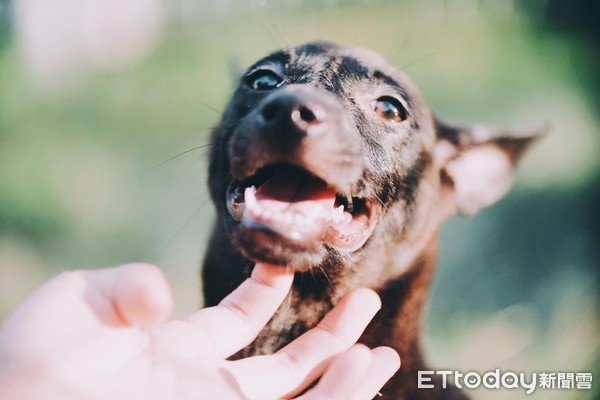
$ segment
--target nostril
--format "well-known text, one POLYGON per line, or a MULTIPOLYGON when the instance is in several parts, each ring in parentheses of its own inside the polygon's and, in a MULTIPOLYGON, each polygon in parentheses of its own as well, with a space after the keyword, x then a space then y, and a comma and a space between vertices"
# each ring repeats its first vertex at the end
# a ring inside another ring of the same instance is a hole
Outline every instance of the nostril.
POLYGON ((325 119, 325 113, 318 107, 310 107, 302 105, 295 109, 292 113, 292 119, 299 127, 312 125, 316 125, 322 123, 325 119))
POLYGON ((312 110, 305 106, 301 106, 299 110, 299 115, 300 119, 304 121, 309 123, 318 122, 317 119, 316 115, 314 114, 312 110))

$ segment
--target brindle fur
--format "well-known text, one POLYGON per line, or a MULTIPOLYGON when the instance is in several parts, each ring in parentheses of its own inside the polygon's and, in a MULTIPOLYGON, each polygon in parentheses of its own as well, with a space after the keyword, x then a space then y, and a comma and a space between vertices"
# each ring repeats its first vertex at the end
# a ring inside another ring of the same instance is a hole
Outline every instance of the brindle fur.
POLYGON ((463 210, 452 200, 454 179, 445 168, 448 163, 473 147, 491 143, 515 162, 534 134, 511 134, 480 128, 475 134, 473 130, 450 127, 437 121, 410 80, 374 53, 365 49, 347 48, 324 42, 316 42, 274 53, 250 67, 249 72, 262 65, 275 66, 285 78, 285 86, 307 85, 336 100, 338 106, 331 109, 344 121, 335 123, 338 132, 328 133, 325 142, 329 156, 322 158, 311 144, 292 144, 289 151, 275 150, 267 143, 254 145, 253 141, 265 141, 251 133, 254 113, 268 93, 255 93, 246 88, 242 80, 214 134, 210 164, 209 185, 218 216, 203 267, 204 296, 206 306, 215 305, 248 277, 255 261, 280 262, 298 269, 289 297, 253 343, 236 356, 273 353, 316 324, 344 295, 358 287, 370 287, 378 292, 382 300, 382 308, 359 341, 372 347, 386 345, 395 348, 402 357, 402 367, 382 390, 384 399, 465 399, 465 395, 453 388, 429 390, 416 388, 417 370, 427 369, 421 354, 419 340, 425 306, 436 260, 437 236, 440 224, 448 217, 463 210), (240 242, 235 223, 225 208, 225 190, 235 175, 247 172, 254 160, 264 157, 304 162, 293 146, 300 147, 316 161, 311 171, 350 193, 380 198, 383 206, 376 229, 363 247, 355 252, 342 252, 323 245, 313 252, 291 252, 265 237, 264 247, 240 242), (403 98, 411 115, 411 125, 398 132, 359 105, 361 95, 369 95, 372 87, 385 87, 403 98), (441 156, 443 148, 450 149, 450 154, 441 156), (346 162, 350 154, 354 159, 353 163, 346 162))

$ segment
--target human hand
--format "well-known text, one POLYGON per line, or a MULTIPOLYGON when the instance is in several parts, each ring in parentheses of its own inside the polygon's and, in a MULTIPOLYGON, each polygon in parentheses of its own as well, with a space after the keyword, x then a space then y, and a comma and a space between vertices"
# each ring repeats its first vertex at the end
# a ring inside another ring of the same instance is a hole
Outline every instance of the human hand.
POLYGON ((251 277, 217 306, 198 311, 181 320, 164 321, 172 309, 172 300, 169 285, 158 268, 144 264, 132 264, 111 269, 66 272, 52 279, 35 292, 9 317, 0 331, 0 398, 7 399, 258 399, 293 398, 323 374, 318 384, 296 399, 370 399, 399 367, 399 358, 395 351, 382 347, 371 350, 361 345, 353 345, 381 305, 374 291, 360 289, 348 295, 314 328, 275 354, 230 361, 225 359, 251 342, 283 301, 293 281, 293 271, 279 267, 257 264, 251 277))

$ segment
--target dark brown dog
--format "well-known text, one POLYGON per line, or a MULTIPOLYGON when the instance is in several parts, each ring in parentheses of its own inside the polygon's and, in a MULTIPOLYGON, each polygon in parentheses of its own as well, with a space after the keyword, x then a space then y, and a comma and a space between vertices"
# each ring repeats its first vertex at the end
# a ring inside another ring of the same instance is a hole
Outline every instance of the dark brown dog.
POLYGON ((253 343, 239 354, 244 356, 274 352, 316 324, 347 292, 359 287, 370 287, 378 292, 384 305, 360 340, 370 346, 388 345, 396 349, 402 357, 402 369, 382 390, 385 399, 466 398, 455 389, 417 389, 417 371, 426 369, 421 355, 419 337, 423 311, 436 261, 437 234, 441 222, 456 213, 470 214, 498 200, 511 186, 515 163, 539 131, 505 132, 483 126, 455 127, 437 121, 410 80, 372 51, 317 42, 273 53, 252 66, 243 77, 214 135, 209 178, 210 192, 218 214, 203 271, 205 301, 208 306, 216 304, 246 278, 257 261, 289 266, 297 271, 290 298, 253 343))

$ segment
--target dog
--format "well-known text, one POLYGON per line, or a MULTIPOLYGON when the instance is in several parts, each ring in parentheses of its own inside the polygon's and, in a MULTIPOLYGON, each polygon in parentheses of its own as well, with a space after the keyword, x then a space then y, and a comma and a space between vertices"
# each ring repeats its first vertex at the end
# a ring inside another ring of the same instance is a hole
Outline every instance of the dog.
POLYGON ((461 399, 468 398, 454 387, 430 389, 417 389, 417 371, 427 369, 420 349, 419 334, 436 260, 437 238, 441 222, 455 214, 471 214, 499 200, 510 188, 516 163, 530 144, 544 132, 539 128, 505 131, 481 125, 462 126, 445 123, 436 118, 408 77, 371 50, 341 46, 327 42, 313 42, 274 52, 251 66, 242 78, 212 137, 208 185, 218 215, 203 264, 204 299, 207 306, 215 305, 248 277, 256 261, 288 266, 296 271, 295 282, 285 304, 250 346, 240 352, 237 357, 273 353, 315 325, 345 294, 359 287, 370 287, 379 293, 383 306, 359 341, 371 347, 386 345, 399 351, 403 367, 381 390, 384 399, 461 399))

